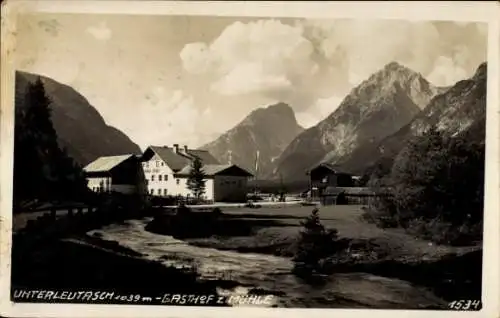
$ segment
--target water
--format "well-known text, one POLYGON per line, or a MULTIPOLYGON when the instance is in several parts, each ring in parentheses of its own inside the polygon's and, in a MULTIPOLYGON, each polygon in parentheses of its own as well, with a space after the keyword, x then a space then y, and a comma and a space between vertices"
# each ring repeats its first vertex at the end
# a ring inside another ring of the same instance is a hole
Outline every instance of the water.
POLYGON ((267 290, 283 292, 285 296, 274 297, 274 304, 280 307, 303 307, 360 308, 364 307, 373 308, 416 308, 441 305, 445 303, 429 291, 404 281, 377 276, 364 273, 348 273, 336 274, 321 286, 311 286, 290 273, 294 264, 286 258, 260 254, 243 253, 192 246, 183 241, 177 240, 169 236, 155 234, 145 231, 144 227, 150 219, 128 221, 123 224, 112 225, 98 230, 89 231, 90 236, 97 232, 103 239, 118 242, 122 245, 143 254, 146 259, 160 261, 167 266, 176 266, 180 267, 195 264, 200 275, 205 279, 218 279, 223 278, 236 281, 243 286, 231 291, 220 290, 221 293, 243 294, 248 291, 251 286, 267 290))

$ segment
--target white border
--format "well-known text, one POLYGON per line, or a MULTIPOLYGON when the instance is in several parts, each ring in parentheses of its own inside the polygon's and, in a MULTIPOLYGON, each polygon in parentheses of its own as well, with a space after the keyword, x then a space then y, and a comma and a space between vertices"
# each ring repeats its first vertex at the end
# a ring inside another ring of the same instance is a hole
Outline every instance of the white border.
POLYGON ((232 317, 236 316, 261 317, 323 317, 334 315, 341 317, 363 317, 368 314, 373 318, 394 316, 399 317, 484 317, 493 318, 500 317, 499 268, 500 225, 499 218, 499 136, 499 81, 500 5, 493 1, 461 1, 447 2, 443 1, 411 2, 312 2, 178 1, 103 1, 77 0, 73 1, 29 0, 7 0, 2 3, 1 88, 0 138, 1 142, 0 161, 0 243, 1 262, 0 271, 0 315, 11 317, 141 317, 232 317), (483 284, 483 310, 475 312, 388 310, 299 309, 224 308, 116 305, 14 304, 9 300, 10 280, 10 262, 12 191, 11 183, 12 175, 14 71, 11 59, 15 53, 15 24, 16 12, 37 12, 163 15, 188 15, 225 16, 337 18, 426 20, 480 21, 489 23, 488 68, 486 175, 484 232, 483 284))

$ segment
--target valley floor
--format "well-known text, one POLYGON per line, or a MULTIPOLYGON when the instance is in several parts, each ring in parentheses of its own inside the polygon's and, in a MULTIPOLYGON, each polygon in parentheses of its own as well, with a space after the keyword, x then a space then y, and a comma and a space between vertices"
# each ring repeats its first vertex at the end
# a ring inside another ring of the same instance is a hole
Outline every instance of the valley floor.
MULTIPOLYGON (((463 247, 439 245, 414 237, 401 229, 381 229, 363 220, 361 216, 364 212, 362 206, 344 205, 319 207, 321 222, 327 228, 336 228, 340 238, 351 242, 353 248, 333 256, 328 260, 334 272, 362 271, 375 273, 382 276, 398 278, 418 283, 438 290, 442 297, 452 299, 462 294, 464 288, 475 294, 480 293, 482 247, 480 245, 463 247)), ((254 235, 245 236, 196 238, 185 239, 189 244, 201 247, 207 247, 222 250, 232 250, 244 253, 261 253, 289 257, 293 255, 294 247, 301 228, 300 222, 309 215, 313 207, 295 206, 280 207, 264 207, 257 209, 244 209, 224 210, 223 213, 242 219, 262 219, 278 221, 281 225, 261 227, 257 229, 254 235)))
MULTIPOLYGON (((338 205, 334 206, 319 206, 321 223, 327 228, 336 228, 340 238, 359 240, 368 240, 385 249, 393 259, 402 259, 409 258, 413 259, 430 260, 442 257, 451 254, 462 254, 480 249, 480 246, 458 247, 439 245, 413 237, 402 229, 381 229, 362 220, 361 216, 364 212, 362 206, 350 205, 338 205)), ((268 246, 270 254, 281 254, 287 251, 281 249, 294 242, 301 229, 300 222, 309 215, 313 207, 295 206, 274 206, 274 207, 227 209, 222 213, 243 219, 262 219, 279 221, 280 226, 263 227, 257 230, 256 234, 251 236, 219 237, 188 239, 190 244, 208 246, 221 249, 264 249, 268 246)))

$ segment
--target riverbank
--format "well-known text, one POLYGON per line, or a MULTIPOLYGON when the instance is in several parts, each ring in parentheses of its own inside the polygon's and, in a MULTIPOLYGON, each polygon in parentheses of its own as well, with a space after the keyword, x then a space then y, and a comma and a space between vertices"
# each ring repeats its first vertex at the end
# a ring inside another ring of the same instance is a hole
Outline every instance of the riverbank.
MULTIPOLYGON (((345 247, 337 253, 323 260, 322 265, 325 271, 329 273, 362 272, 393 278, 401 279, 415 284, 430 288, 435 291, 438 296, 450 301, 457 299, 480 299, 481 291, 482 249, 477 247, 457 248, 451 248, 447 251, 443 247, 430 253, 414 254, 407 251, 393 250, 384 238, 367 239, 342 238, 339 245, 345 247)), ((194 246, 247 253, 259 253, 287 257, 291 257, 295 254, 297 242, 296 237, 285 234, 295 232, 292 228, 268 228, 257 232, 253 237, 236 237, 230 238, 213 237, 206 239, 186 239, 188 243, 194 246)))
MULTIPOLYGON (((116 294, 129 295, 155 295, 159 297, 166 293, 175 293, 195 295, 217 295, 217 288, 233 288, 239 284, 234 282, 221 280, 215 281, 204 281, 199 279, 196 269, 187 267, 183 269, 172 267, 167 267, 158 262, 147 260, 142 254, 122 246, 115 242, 106 241, 96 237, 81 236, 52 241, 50 245, 39 246, 33 245, 28 248, 22 244, 16 244, 12 251, 12 292, 17 289, 77 291, 82 290, 111 291, 116 294)), ((112 300, 106 303, 114 303, 112 300)))
MULTIPOLYGON (((360 217, 362 211, 352 207, 322 207, 322 221, 327 228, 336 228, 339 232, 339 242, 340 250, 334 255, 323 260, 322 264, 326 272, 334 273, 347 272, 364 272, 391 278, 401 279, 431 289, 440 297, 446 300, 463 299, 481 299, 482 246, 456 247, 433 244, 427 241, 414 238, 400 229, 380 229, 363 221, 360 217)), ((303 207, 299 209, 284 208, 271 210, 259 209, 252 211, 241 210, 224 211, 225 218, 232 221, 246 222, 245 233, 237 233, 237 227, 233 227, 230 235, 205 235, 196 237, 193 232, 183 240, 193 246, 245 253, 258 253, 291 258, 295 253, 300 229, 300 222, 311 210, 303 207)))

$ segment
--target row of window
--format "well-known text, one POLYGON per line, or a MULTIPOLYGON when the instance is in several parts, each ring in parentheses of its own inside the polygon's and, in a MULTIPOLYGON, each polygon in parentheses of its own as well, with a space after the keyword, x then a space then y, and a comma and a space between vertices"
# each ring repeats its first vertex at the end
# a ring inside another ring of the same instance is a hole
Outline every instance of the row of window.
MULTIPOLYGON (((158 177, 158 181, 168 181, 168 175, 164 175, 162 179, 162 175, 159 175, 158 177)), ((152 175, 151 177, 151 181, 155 181, 155 175, 152 175)), ((176 179, 176 184, 180 184, 180 179, 176 179)), ((145 179, 147 185, 149 182, 149 180, 147 179, 145 179)))
POLYGON ((100 193, 101 192, 105 192, 104 188, 102 187, 92 187, 92 191, 100 193))
POLYGON ((154 189, 150 189, 150 193, 151 195, 155 195, 155 194, 159 196, 164 195, 162 196, 167 196, 168 192, 167 189, 157 189, 156 194, 154 189))
MULTIPOLYGON (((156 162, 155 160, 155 166, 157 167, 164 166, 164 162, 162 161, 157 160, 156 162)), ((143 165, 146 168, 150 167, 149 166, 149 162, 144 162, 143 165)), ((153 163, 150 165, 153 166, 153 163)))
MULTIPOLYGON (((161 176, 163 175, 158 175, 158 181, 168 181, 168 175, 164 174, 166 175, 161 176)), ((155 181, 155 175, 151 175, 151 181, 155 181)))

